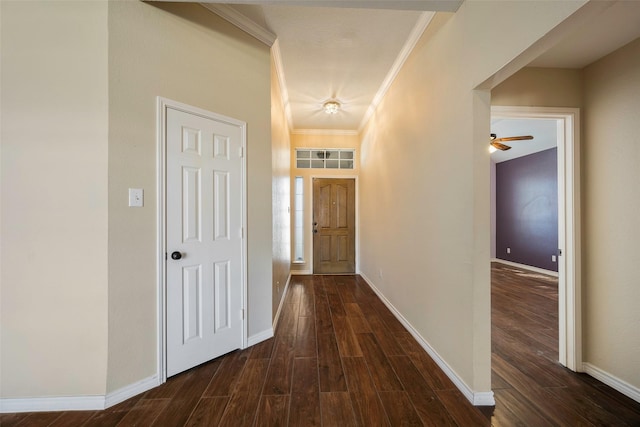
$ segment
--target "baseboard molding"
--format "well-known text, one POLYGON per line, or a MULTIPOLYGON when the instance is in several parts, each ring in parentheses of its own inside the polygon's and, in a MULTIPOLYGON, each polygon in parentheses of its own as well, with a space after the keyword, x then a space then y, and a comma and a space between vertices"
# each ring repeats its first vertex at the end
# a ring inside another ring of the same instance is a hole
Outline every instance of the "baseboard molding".
POLYGON ((490 262, 496 262, 500 263, 514 267, 526 270, 555 277, 558 277, 558 272, 553 271, 540 268, 523 264, 513 262, 496 258, 492 258, 490 262))
POLYGON ((621 379, 589 363, 583 363, 583 372, 584 372, 623 394, 640 403, 640 388, 632 385, 621 379))
POLYGON ((0 413, 37 412, 60 411, 93 410, 102 410, 117 404, 134 396, 149 390, 159 385, 158 376, 153 376, 129 385, 106 395, 51 397, 19 398, 8 398, 0 399, 0 413))
POLYGON ((248 337, 247 343, 248 347, 250 347, 268 339, 274 336, 274 332, 273 328, 270 328, 266 330, 252 336, 248 337))
POLYGON ((474 406, 495 406, 494 394, 492 391, 482 392, 474 392, 456 373, 437 352, 417 331, 402 315, 375 285, 365 274, 360 273, 361 277, 365 280, 387 307, 417 341, 421 346, 444 372, 454 384, 474 406))
POLYGON ((28 398, 6 398, 0 399, 0 413, 35 412, 61 411, 78 410, 101 410, 105 408, 105 396, 96 395, 94 396, 78 396, 56 397, 28 398))
POLYGON ((152 376, 137 382, 133 383, 107 394, 105 398, 105 403, 104 408, 108 408, 124 401, 132 397, 145 392, 160 385, 161 383, 157 375, 152 376))
POLYGON ((283 291, 281 299, 279 303, 278 308, 274 317, 272 324, 272 330, 275 331, 277 326, 284 303, 285 298, 288 291, 293 272, 290 272, 283 291))
POLYGON ((292 270, 291 273, 293 275, 311 275, 314 273, 310 270, 292 270))

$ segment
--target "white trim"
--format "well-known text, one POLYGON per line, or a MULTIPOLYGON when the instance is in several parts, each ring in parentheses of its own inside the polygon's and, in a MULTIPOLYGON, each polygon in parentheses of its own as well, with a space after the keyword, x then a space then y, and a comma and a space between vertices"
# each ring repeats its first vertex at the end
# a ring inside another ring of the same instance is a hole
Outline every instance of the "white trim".
POLYGON ((276 34, 258 24, 235 9, 228 5, 224 4, 200 3, 200 5, 224 19, 268 46, 272 46, 277 38, 276 34))
MULTIPOLYGON (((166 109, 170 108, 218 121, 221 121, 240 128, 241 136, 241 144, 243 155, 241 159, 241 211, 243 232, 241 261, 242 265, 241 272, 241 309, 247 314, 247 267, 247 229, 247 158, 246 154, 247 136, 246 122, 158 96, 157 101, 157 118, 158 124, 157 133, 158 167, 157 197, 158 201, 157 208, 158 229, 157 227, 158 265, 157 300, 158 304, 157 333, 158 346, 157 351, 157 369, 156 376, 160 385, 166 381, 166 241, 166 109)), ((247 316, 243 316, 242 325, 242 348, 246 348, 248 344, 247 316)))
POLYGON ((492 258, 490 262, 496 262, 514 267, 526 270, 555 277, 558 277, 558 272, 553 271, 540 268, 510 261, 504 260, 497 258, 492 258))
POLYGON ((275 331, 277 326, 284 303, 285 298, 289 288, 290 283, 292 276, 292 272, 290 272, 283 291, 282 296, 279 303, 278 308, 274 317, 272 324, 272 330, 275 331))
POLYGON ((105 408, 105 396, 95 395, 97 396, 81 396, 59 397, 27 398, 6 398, 0 399, 0 413, 37 412, 60 411, 83 410, 101 410, 105 408))
POLYGON ((103 410, 160 385, 158 377, 154 375, 119 389, 106 395, 54 397, 22 398, 10 398, 0 399, 0 413, 36 412, 57 411, 94 410, 103 410))
MULTIPOLYGON (((295 129, 291 131, 291 134, 296 135, 321 135, 344 136, 357 136, 359 131, 353 130, 327 129, 295 129)), ((306 147, 297 147, 302 149, 306 147)))
POLYGON ((630 398, 640 403, 640 388, 633 385, 589 363, 583 363, 583 370, 584 372, 600 381, 630 398))
POLYGON ((402 315, 366 275, 360 273, 361 277, 365 280, 385 305, 430 356, 456 386, 473 405, 478 406, 495 406, 494 391, 478 392, 474 392, 445 361, 437 352, 402 315))
POLYGON ((303 270, 291 270, 291 274, 294 275, 311 275, 313 274, 311 270, 307 269, 303 270))
POLYGON ((272 338, 274 335, 274 328, 270 328, 266 330, 248 337, 247 346, 248 347, 250 347, 268 339, 272 338))
POLYGON ((124 401, 132 397, 145 392, 160 385, 161 383, 156 375, 147 378, 134 383, 133 383, 107 394, 105 398, 105 404, 104 408, 108 408, 124 401))
POLYGON ((423 12, 418 19, 404 45, 402 49, 399 53, 395 61, 366 111, 362 119, 358 128, 358 132, 362 131, 368 122, 375 110, 382 100, 393 83, 404 64, 422 35, 435 15, 435 12, 423 12))
POLYGON ((491 118, 508 118, 553 119, 558 121, 558 217, 559 227, 558 232, 559 248, 563 253, 558 258, 559 282, 558 286, 559 362, 571 370, 579 372, 582 368, 582 315, 581 286, 580 181, 580 155, 579 148, 580 110, 576 108, 495 106, 491 108, 491 118))
POLYGON ((166 311, 165 303, 166 299, 166 257, 167 251, 166 246, 165 189, 166 177, 165 158, 166 136, 165 132, 166 126, 166 108, 163 98, 157 97, 157 177, 156 196, 157 202, 156 207, 157 241, 157 276, 158 280, 157 287, 157 309, 156 307, 157 325, 156 373, 160 384, 166 382, 166 344, 165 335, 166 325, 165 323, 166 311))

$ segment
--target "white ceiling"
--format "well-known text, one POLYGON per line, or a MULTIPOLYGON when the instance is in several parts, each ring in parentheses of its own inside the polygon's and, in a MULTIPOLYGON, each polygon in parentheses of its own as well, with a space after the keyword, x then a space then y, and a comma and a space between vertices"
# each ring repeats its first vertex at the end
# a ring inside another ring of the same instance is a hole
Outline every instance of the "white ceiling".
POLYGON ((362 9, 344 9, 277 6, 265 6, 263 10, 267 24, 277 35, 293 124, 295 129, 329 129, 352 130, 358 129, 374 98, 416 25, 421 23, 421 12, 362 9), (327 100, 337 100, 342 106, 339 114, 329 115, 324 112, 322 106, 327 100))
POLYGON ((491 154, 491 161, 498 163, 552 148, 557 147, 557 120, 553 119, 508 119, 492 119, 491 126, 491 133, 495 133, 498 138, 503 137, 527 135, 533 136, 534 140, 527 140, 508 142, 503 143, 513 148, 506 151, 496 151, 491 154))
MULTIPOLYGON (((209 1, 204 7, 222 7, 235 14, 234 23, 249 21, 238 25, 269 45, 277 38, 273 51, 278 67, 279 78, 284 85, 285 107, 290 117, 293 130, 305 130, 309 129, 355 131, 359 130, 390 84, 432 16, 432 11, 455 12, 463 0, 351 0, 347 1, 327 0, 228 0, 225 5, 213 5, 216 1, 209 1), (337 115, 328 115, 322 111, 322 104, 329 99, 337 99, 344 107, 337 115), (338 7, 318 7, 318 5, 342 6, 338 7)), ((593 21, 579 29, 531 63, 532 66, 582 68, 640 36, 640 1, 615 1, 593 21)), ((528 133, 526 129, 497 132, 500 136, 528 133)))
POLYGON ((590 22, 568 36, 554 47, 528 65, 538 67, 571 68, 581 69, 634 40, 640 37, 640 1, 631 0, 610 2, 610 6, 602 13, 598 15, 596 22, 590 22))

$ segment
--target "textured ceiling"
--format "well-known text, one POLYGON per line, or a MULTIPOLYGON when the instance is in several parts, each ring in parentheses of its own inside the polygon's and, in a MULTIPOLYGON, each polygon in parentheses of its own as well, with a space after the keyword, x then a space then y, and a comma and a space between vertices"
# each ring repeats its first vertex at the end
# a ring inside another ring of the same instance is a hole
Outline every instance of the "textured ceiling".
MULTIPOLYGON (((257 37, 269 45, 277 38, 273 51, 278 67, 278 75, 284 86, 285 108, 290 118, 293 130, 328 130, 359 131, 370 113, 382 97, 418 38, 433 16, 433 11, 455 12, 463 1, 413 0, 352 0, 348 1, 306 0, 228 0, 222 7, 232 10, 266 33, 265 38, 257 37), (337 115, 328 115, 322 111, 322 104, 329 99, 337 99, 344 107, 337 115), (342 7, 317 7, 329 5, 342 7)), ((566 37, 529 65, 541 67, 582 68, 640 36, 640 0, 612 2, 607 9, 593 20, 566 37)), ((218 2, 208 0, 207 8, 218 2)), ((507 133, 528 133, 524 130, 507 133)))
POLYGON ((294 129, 333 129, 354 130, 358 129, 364 116, 420 17, 421 12, 377 10, 269 6, 264 8, 266 22, 278 36, 282 65, 284 70, 294 129), (336 99, 342 106, 341 111, 334 115, 326 114, 322 108, 323 102, 336 99))
POLYGON ((596 21, 588 23, 570 35, 532 62, 530 66, 540 67, 571 68, 581 69, 617 49, 640 37, 640 1, 625 1, 611 2, 611 6, 598 16, 596 21))

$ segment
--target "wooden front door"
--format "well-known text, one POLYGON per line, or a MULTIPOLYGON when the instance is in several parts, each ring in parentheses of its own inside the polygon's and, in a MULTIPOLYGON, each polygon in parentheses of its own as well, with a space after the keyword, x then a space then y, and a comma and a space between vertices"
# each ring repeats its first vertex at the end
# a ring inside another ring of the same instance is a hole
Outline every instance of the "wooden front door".
POLYGON ((313 184, 313 272, 317 274, 355 273, 355 179, 336 179, 314 178, 313 184))

